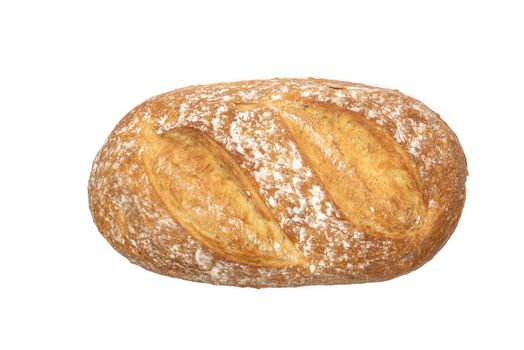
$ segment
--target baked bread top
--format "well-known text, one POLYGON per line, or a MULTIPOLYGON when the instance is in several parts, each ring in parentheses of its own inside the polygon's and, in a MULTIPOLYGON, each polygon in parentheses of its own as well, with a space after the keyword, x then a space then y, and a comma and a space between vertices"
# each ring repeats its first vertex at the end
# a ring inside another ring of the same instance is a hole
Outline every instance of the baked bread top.
POLYGON ((465 199, 466 159, 456 136, 437 114, 420 102, 397 91, 344 82, 319 79, 273 79, 186 87, 151 98, 132 110, 116 127, 96 157, 89 183, 89 201, 95 224, 112 246, 133 262, 158 273, 196 281, 254 287, 349 283, 384 280, 409 272, 429 260, 445 243, 457 225, 465 199))

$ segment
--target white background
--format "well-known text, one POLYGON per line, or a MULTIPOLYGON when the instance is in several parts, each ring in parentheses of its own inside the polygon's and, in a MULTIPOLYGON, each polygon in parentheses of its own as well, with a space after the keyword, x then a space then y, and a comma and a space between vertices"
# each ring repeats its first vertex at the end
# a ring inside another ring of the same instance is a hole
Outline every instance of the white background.
POLYGON ((523 349, 524 248, 522 164, 523 158, 523 12, 516 2, 430 2, 267 1, 214 1, 116 2, 104 1, 0 1, 0 149, 1 155, 0 192, 0 349, 282 349, 366 349, 371 348, 430 349, 458 348, 523 349), (458 228, 446 246, 431 262, 409 275, 384 283, 260 290, 210 286, 159 276, 129 263, 109 246, 93 225, 87 203, 87 183, 92 160, 108 134, 125 113, 150 96, 186 85, 272 77, 322 77, 394 88, 420 99, 439 113, 458 135, 467 155, 470 174, 466 206, 458 228))

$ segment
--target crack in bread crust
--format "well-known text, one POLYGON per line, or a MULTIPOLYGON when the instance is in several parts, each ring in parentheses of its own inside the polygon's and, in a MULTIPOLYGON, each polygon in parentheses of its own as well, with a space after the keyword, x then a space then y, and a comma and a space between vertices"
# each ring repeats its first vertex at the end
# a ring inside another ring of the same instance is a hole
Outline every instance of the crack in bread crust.
POLYGON ((275 221, 265 204, 259 196, 255 187, 226 150, 196 129, 188 128, 178 128, 158 136, 154 131, 146 132, 145 162, 154 186, 159 196, 180 224, 193 235, 204 242, 209 248, 231 260, 252 265, 280 267, 299 263, 299 256, 294 244, 275 221))
POLYGON ((287 102, 272 103, 278 112, 280 119, 293 138, 300 152, 345 217, 356 226, 373 230, 378 234, 389 236, 417 234, 423 223, 425 205, 422 194, 419 190, 417 175, 409 164, 407 158, 386 134, 376 135, 353 114, 327 106, 320 106, 314 103, 295 103, 287 102))

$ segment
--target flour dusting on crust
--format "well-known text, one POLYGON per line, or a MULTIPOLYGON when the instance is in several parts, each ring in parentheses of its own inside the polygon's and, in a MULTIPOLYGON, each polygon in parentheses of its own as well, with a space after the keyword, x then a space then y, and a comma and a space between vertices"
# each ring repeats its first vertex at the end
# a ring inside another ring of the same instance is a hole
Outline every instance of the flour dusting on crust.
POLYGON ((153 271, 190 280, 221 284, 262 287, 361 282, 391 278, 416 268, 438 251, 450 235, 460 213, 466 174, 464 157, 457 139, 437 114, 421 103, 396 91, 349 83, 317 79, 275 79, 188 87, 152 98, 133 110, 118 124, 95 159, 89 184, 90 208, 99 229, 112 245, 133 262, 153 271), (145 128, 152 128, 159 136, 180 127, 192 127, 210 137, 231 154, 240 167, 254 182, 260 196, 284 232, 295 244, 307 263, 303 265, 280 268, 245 265, 222 258, 184 229, 161 203, 144 168, 142 136, 145 128), (354 113, 384 131, 400 146, 416 171, 426 205, 426 219, 433 230, 423 241, 415 237, 386 238, 367 233, 344 217, 318 179, 294 141, 279 121, 278 110, 259 101, 283 101, 287 99, 299 99, 333 106, 354 113), (448 190, 442 188, 445 182, 448 190))

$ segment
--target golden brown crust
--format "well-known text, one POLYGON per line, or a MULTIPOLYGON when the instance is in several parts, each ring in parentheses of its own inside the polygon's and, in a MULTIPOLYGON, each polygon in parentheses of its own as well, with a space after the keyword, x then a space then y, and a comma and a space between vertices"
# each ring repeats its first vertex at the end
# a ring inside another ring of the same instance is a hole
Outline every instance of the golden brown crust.
POLYGON ((425 263, 443 246, 457 225, 465 201, 466 160, 458 139, 438 115, 418 101, 395 91, 351 83, 311 79, 276 79, 186 87, 149 99, 129 113, 116 127, 95 159, 89 185, 90 208, 99 231, 119 252, 138 265, 162 274, 195 281, 253 287, 279 287, 318 284, 356 283, 389 279, 413 270, 425 263))

